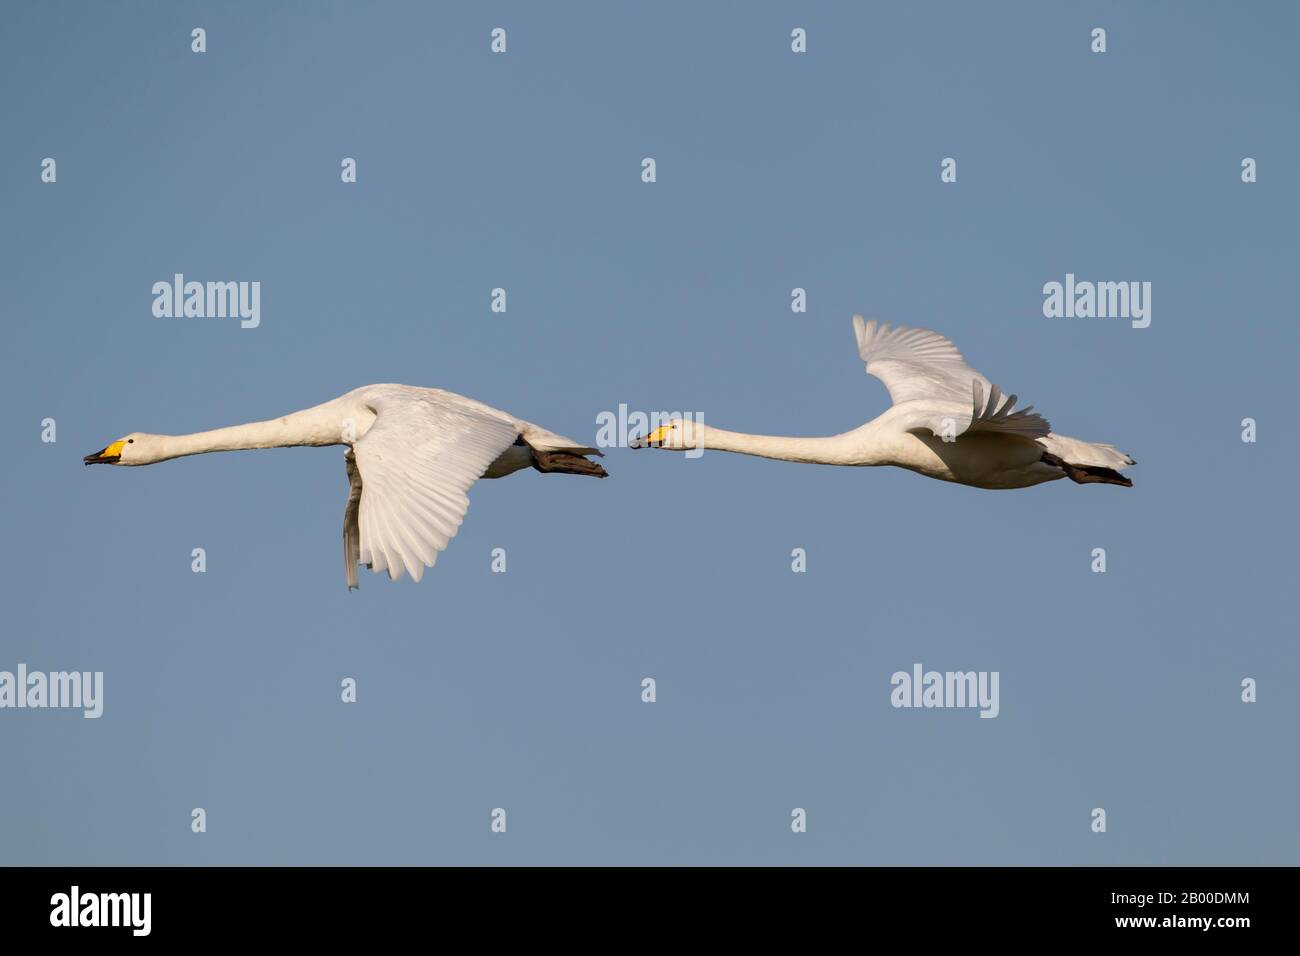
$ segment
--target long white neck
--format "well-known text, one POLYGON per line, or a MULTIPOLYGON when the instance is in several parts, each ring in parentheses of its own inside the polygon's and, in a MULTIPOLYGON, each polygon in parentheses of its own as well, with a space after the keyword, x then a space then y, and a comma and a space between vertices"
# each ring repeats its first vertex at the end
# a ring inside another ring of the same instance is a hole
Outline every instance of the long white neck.
POLYGON ((773 459, 805 463, 848 465, 874 464, 858 431, 823 437, 794 437, 759 435, 728 431, 710 426, 703 428, 703 444, 706 449, 714 449, 773 459))
POLYGON ((343 443, 344 424, 337 411, 326 404, 271 420, 226 427, 191 434, 174 436, 162 435, 153 436, 163 460, 211 452, 298 446, 323 446, 343 443))

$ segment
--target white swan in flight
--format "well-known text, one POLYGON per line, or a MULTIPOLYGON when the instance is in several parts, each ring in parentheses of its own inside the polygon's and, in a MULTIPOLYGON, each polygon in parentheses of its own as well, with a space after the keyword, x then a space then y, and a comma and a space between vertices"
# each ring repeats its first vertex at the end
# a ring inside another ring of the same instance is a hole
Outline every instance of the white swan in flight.
POLYGON ((934 331, 878 323, 853 316, 858 348, 867 372, 883 381, 894 404, 881 415, 853 431, 827 437, 800 438, 742 434, 706 426, 702 423, 676 418, 630 444, 634 447, 656 447, 676 450, 715 449, 796 462, 861 466, 894 465, 934 478, 986 489, 1018 489, 1066 477, 1078 483, 1132 484, 1119 470, 1137 462, 1111 445, 1086 442, 1052 433, 1048 422, 1029 407, 1015 411, 1016 395, 1006 396, 984 376, 969 367, 953 343, 934 331))
POLYGON ((530 466, 539 471, 607 477, 604 468, 582 456, 604 453, 464 396, 438 389, 389 384, 363 386, 329 402, 275 419, 180 436, 131 433, 83 459, 86 464, 144 465, 206 452, 279 447, 348 445, 343 458, 351 488, 345 510, 343 536, 347 587, 356 588, 358 562, 398 579, 405 570, 417 582, 454 537, 469 506, 468 489, 478 477, 499 478, 530 466))

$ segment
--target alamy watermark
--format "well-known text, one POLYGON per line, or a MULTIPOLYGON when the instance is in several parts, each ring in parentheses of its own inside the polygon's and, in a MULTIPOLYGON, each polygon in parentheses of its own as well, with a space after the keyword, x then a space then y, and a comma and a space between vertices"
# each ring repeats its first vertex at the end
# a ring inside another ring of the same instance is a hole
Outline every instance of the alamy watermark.
POLYGON ((206 282, 186 281, 182 273, 176 273, 170 283, 164 280, 153 283, 152 293, 155 297, 152 308, 153 316, 162 318, 239 318, 241 328, 257 328, 260 324, 260 281, 210 281, 206 282))
POLYGON ((1000 673, 984 671, 952 672, 924 671, 921 663, 915 663, 911 672, 898 671, 891 676, 891 705, 896 708, 979 708, 981 718, 996 718, 1000 712, 999 693, 1000 673))
POLYGON ((703 413, 653 412, 629 411, 627 404, 620 403, 617 412, 603 411, 596 415, 598 429, 595 443, 598 448, 617 447, 638 448, 653 444, 684 451, 685 458, 700 458, 705 449, 694 436, 694 426, 703 426, 703 413))
POLYGON ((1151 305, 1152 285, 1151 281, 1109 282, 1076 281, 1074 273, 1067 273, 1064 282, 1050 281, 1043 285, 1044 302, 1042 309, 1044 316, 1050 318, 1113 318, 1130 319, 1132 328, 1147 328, 1151 323, 1151 305))
POLYGON ((0 708, 30 709, 61 708, 83 710, 83 717, 90 719, 99 718, 103 712, 103 672, 29 672, 25 663, 18 663, 16 672, 0 671, 0 708))
POLYGON ((82 892, 79 886, 74 884, 68 893, 57 893, 51 896, 50 925, 54 927, 129 927, 135 937, 148 936, 151 931, 151 892, 103 893, 82 892))

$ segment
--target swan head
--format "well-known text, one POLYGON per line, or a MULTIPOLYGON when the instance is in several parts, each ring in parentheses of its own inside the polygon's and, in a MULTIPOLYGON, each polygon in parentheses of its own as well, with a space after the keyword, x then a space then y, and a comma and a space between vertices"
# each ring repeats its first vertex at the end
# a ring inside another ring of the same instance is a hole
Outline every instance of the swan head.
POLYGON ((703 423, 687 419, 675 418, 652 430, 643 437, 629 441, 629 446, 633 448, 651 447, 682 451, 704 448, 705 428, 703 423))
POLYGON ((132 433, 109 444, 101 450, 84 457, 83 461, 86 465, 95 464, 140 465, 152 463, 163 459, 153 439, 157 437, 140 433, 132 433))

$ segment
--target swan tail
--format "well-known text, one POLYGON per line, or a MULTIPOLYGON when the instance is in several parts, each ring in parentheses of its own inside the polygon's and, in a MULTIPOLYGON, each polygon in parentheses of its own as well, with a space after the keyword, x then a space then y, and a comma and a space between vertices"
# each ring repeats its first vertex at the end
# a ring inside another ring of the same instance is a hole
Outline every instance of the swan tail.
POLYGON ((592 455, 603 457, 603 452, 597 448, 585 446, 574 440, 550 431, 532 423, 519 421, 521 437, 537 452, 564 452, 574 455, 592 455))
POLYGON ((1119 472, 1136 461, 1110 444, 1086 442, 1060 435, 1049 434, 1038 439, 1038 443, 1045 448, 1042 461, 1050 465, 1061 468, 1070 479, 1080 484, 1103 483, 1131 487, 1133 482, 1119 472))
POLYGON ((534 448, 532 455, 534 468, 543 473, 555 473, 583 475, 601 478, 607 477, 608 473, 600 464, 592 461, 580 454, 576 454, 565 451, 542 451, 534 448))

